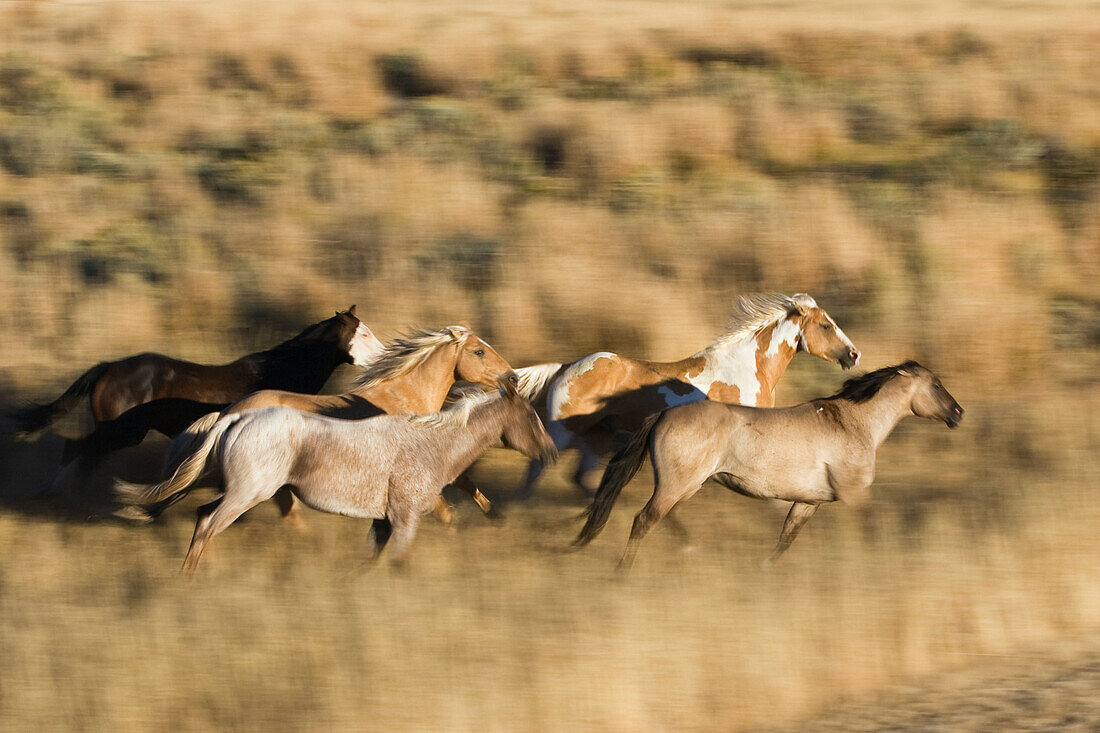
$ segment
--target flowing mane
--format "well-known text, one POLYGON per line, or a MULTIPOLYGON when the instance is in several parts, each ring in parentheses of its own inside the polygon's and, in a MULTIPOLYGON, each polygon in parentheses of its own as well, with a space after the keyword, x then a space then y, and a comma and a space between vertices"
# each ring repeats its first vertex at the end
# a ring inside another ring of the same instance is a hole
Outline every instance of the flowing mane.
POLYGON ((812 296, 802 293, 790 296, 779 293, 764 293, 738 297, 730 317, 730 321, 725 332, 709 345, 708 349, 722 347, 753 338, 766 328, 793 313, 804 314, 808 309, 818 307, 812 296))
POLYGON ((822 399, 825 400, 848 400, 858 404, 874 397, 883 386, 904 371, 922 368, 918 362, 911 360, 897 365, 884 367, 845 381, 840 390, 834 395, 822 399))
POLYGON ((381 354, 356 380, 356 387, 372 387, 381 382, 403 375, 421 364, 440 348, 453 343, 461 343, 471 332, 468 328, 461 326, 449 326, 434 330, 417 330, 397 338, 383 349, 381 354))
POLYGON ((491 391, 475 391, 467 392, 462 398, 446 409, 439 412, 423 415, 413 415, 409 417, 410 422, 435 427, 442 427, 447 426, 462 427, 466 426, 474 409, 478 406, 499 400, 501 396, 497 390, 491 391))

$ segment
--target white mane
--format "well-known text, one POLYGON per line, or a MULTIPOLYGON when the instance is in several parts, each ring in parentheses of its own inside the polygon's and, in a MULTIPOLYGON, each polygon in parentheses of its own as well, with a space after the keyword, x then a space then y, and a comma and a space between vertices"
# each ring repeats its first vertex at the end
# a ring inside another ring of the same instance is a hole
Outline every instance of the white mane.
POLYGON ((403 375, 420 365, 440 348, 452 343, 460 343, 473 332, 462 326, 449 326, 434 330, 418 330, 397 338, 383 349, 379 356, 368 366, 356 380, 356 387, 372 387, 383 381, 403 375))
POLYGON ((818 306, 809 294, 801 293, 790 296, 778 293, 766 293, 746 296, 738 296, 726 332, 717 338, 708 348, 726 346, 756 337, 761 331, 795 312, 803 315, 810 309, 818 306))

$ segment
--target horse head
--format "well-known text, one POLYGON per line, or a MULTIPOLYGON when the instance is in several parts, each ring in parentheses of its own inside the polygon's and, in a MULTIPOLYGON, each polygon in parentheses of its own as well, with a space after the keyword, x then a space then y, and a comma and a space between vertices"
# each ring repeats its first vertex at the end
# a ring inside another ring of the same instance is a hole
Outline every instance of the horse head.
POLYGON ((558 451, 531 403, 518 392, 513 373, 500 379, 498 383, 501 398, 507 405, 503 424, 502 439, 505 446, 520 452, 530 459, 539 461, 545 466, 554 462, 558 456, 558 451))
POLYGON ((826 311, 817 305, 812 297, 801 292, 792 297, 792 310, 791 317, 799 320, 800 330, 798 348, 818 357, 838 364, 844 369, 849 369, 857 364, 861 355, 859 351, 826 311))
POLYGON ((508 379, 513 385, 518 384, 518 378, 509 363, 488 344, 469 328, 453 325, 450 330, 457 343, 457 348, 454 372, 454 380, 482 384, 488 386, 496 386, 501 379, 508 379))

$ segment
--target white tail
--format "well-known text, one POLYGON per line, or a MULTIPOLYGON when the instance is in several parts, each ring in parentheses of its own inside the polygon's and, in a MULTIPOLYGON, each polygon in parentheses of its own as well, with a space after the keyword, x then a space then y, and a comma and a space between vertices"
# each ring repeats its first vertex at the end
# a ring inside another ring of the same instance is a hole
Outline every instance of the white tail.
POLYGON ((544 363, 521 368, 515 370, 519 380, 517 390, 524 398, 530 401, 536 398, 543 389, 561 370, 563 366, 561 363, 544 363))
MULTIPOLYGON (((204 440, 198 449, 182 461, 171 477, 161 483, 150 485, 135 484, 116 479, 114 486, 116 495, 126 504, 150 504, 169 499, 186 492, 202 473, 207 459, 219 440, 228 429, 242 417, 244 413, 235 413, 223 416, 213 413, 217 418, 215 424, 207 432, 204 440)), ((202 422, 211 416, 207 415, 195 422, 202 422)))

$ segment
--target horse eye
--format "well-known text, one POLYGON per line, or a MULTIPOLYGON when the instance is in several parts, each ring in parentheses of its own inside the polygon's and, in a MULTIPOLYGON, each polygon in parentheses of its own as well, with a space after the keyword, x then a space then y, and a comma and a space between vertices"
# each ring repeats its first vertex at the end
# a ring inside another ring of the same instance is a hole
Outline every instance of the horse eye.
POLYGON ((478 348, 473 352, 478 358, 484 357, 485 353, 484 349, 478 348))
POLYGON ((822 328, 827 331, 829 331, 833 330, 833 328, 832 324, 827 323, 823 323, 825 324, 822 324, 822 328))

